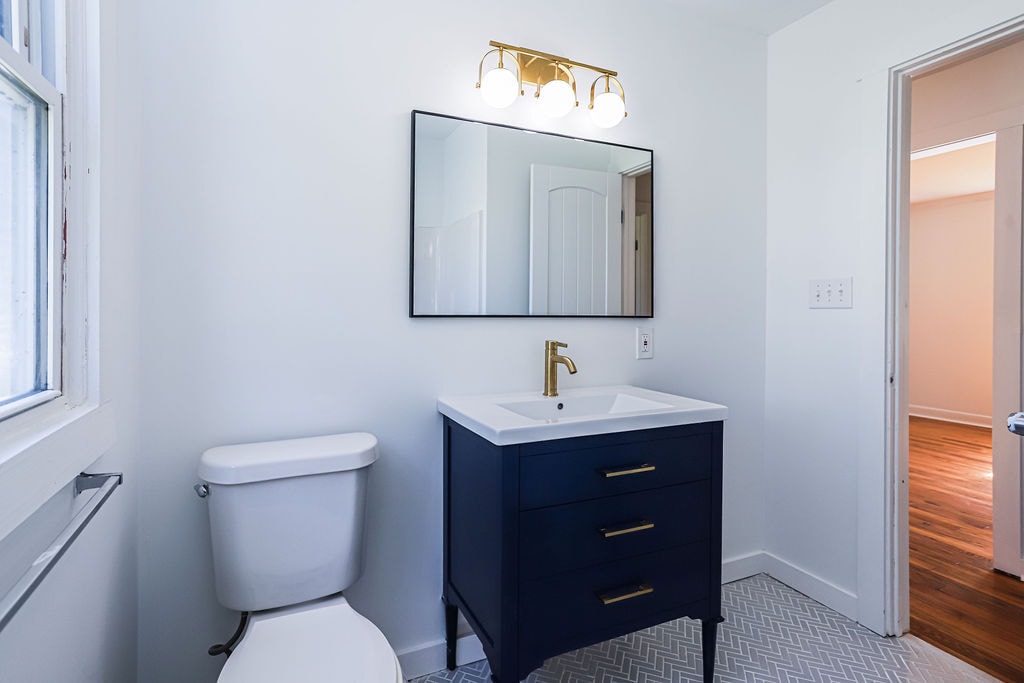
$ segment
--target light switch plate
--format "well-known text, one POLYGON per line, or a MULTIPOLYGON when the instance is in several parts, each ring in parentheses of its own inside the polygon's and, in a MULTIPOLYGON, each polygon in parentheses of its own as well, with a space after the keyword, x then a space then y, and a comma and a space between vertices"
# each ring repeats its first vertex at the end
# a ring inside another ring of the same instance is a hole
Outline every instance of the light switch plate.
POLYGON ((813 279, 809 281, 809 308, 852 308, 852 276, 843 278, 813 279))

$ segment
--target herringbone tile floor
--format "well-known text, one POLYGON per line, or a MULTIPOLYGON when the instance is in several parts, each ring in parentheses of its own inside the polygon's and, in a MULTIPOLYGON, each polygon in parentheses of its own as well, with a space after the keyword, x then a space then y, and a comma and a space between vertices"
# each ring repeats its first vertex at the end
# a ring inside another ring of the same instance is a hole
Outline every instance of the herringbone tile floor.
MULTIPOLYGON (((716 680, 725 683, 961 683, 997 680, 913 637, 884 638, 763 574, 723 586, 723 614, 726 621, 719 627, 716 662, 716 680)), ((701 683, 700 622, 681 619, 550 659, 526 679, 526 683, 701 683)), ((485 660, 450 671, 443 671, 417 679, 413 683, 490 683, 490 670, 485 660)))

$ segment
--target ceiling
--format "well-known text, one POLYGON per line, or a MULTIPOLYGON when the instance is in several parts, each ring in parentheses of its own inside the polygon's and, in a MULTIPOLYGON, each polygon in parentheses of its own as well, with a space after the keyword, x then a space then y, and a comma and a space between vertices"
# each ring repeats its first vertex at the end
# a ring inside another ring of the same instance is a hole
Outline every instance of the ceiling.
POLYGON ((910 202, 914 203, 990 191, 994 190, 995 174, 995 142, 988 142, 957 150, 915 159, 911 163, 910 186, 910 202))
POLYGON ((769 35, 828 4, 830 0, 669 0, 676 4, 690 8, 703 15, 747 28, 764 35, 769 35))

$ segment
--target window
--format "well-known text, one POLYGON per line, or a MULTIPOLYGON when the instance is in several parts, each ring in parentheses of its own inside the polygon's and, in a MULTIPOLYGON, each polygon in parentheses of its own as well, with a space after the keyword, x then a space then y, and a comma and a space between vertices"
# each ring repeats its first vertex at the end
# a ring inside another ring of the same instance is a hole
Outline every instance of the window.
POLYGON ((7 41, 8 43, 11 42, 11 0, 0 0, 0 37, 7 41))
POLYGON ((59 396, 61 387, 61 282, 63 250, 63 179, 62 95, 56 87, 58 60, 56 46, 64 32, 54 30, 55 6, 52 1, 46 8, 40 0, 0 0, 0 23, 4 40, 0 41, 0 419, 59 396))
POLYGON ((4 139, 0 143, 0 197, 8 198, 0 209, 0 235, 10 235, 0 248, 0 298, 0 306, 13 311, 0 341, 8 384, 18 375, 21 389, 2 388, 0 395, 0 539, 9 534, 81 472, 88 469, 115 444, 116 418, 112 401, 102 402, 98 327, 88 323, 99 319, 100 282, 98 272, 101 227, 100 186, 100 28, 102 0, 0 0, 3 21, 8 25, 0 39, 0 113, 4 139), (27 291, 13 304, 18 283, 27 291))

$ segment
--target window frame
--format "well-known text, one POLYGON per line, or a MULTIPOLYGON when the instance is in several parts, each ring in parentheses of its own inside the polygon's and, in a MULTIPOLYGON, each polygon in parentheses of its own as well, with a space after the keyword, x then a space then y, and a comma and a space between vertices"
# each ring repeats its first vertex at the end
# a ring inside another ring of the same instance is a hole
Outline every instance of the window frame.
MULTIPOLYGON (((88 468, 114 445, 116 437, 114 407, 102 400, 100 389, 99 336, 100 148, 101 6, 104 0, 54 0, 54 35, 62 46, 56 59, 54 79, 63 93, 59 132, 58 143, 50 147, 60 160, 52 166, 60 182, 51 184, 58 203, 50 218, 60 247, 52 252, 63 263, 53 271, 49 292, 60 297, 54 340, 59 340, 59 364, 54 366, 61 391, 31 407, 0 420, 0 539, 6 536, 77 475, 88 468)), ((29 61, 0 38, 0 52, 5 60, 29 61)), ((44 82, 40 64, 28 70, 44 82)))
POLYGON ((40 70, 4 40, 0 40, 0 72, 19 83, 46 104, 47 151, 46 190, 46 274, 41 280, 45 282, 45 320, 40 321, 45 332, 45 348, 38 351, 46 356, 45 388, 30 395, 0 406, 0 423, 8 418, 59 398, 63 392, 63 339, 64 322, 62 311, 64 284, 64 212, 65 142, 63 131, 63 96, 57 88, 44 78, 40 70))

